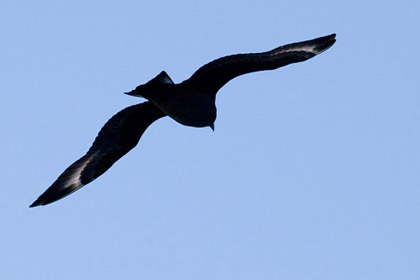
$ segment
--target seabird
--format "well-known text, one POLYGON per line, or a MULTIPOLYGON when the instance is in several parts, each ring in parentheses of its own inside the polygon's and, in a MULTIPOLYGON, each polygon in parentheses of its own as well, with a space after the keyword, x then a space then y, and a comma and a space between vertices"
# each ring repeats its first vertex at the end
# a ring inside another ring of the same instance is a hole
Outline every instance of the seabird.
POLYGON ((164 70, 147 83, 139 86, 126 94, 146 98, 146 102, 128 107, 117 113, 103 126, 91 147, 86 154, 67 168, 57 179, 30 207, 49 204, 58 200, 68 195, 94 180, 105 172, 118 160, 137 145, 140 138, 149 125, 160 118, 167 116, 184 125, 195 127, 210 127, 214 130, 214 123, 216 119, 216 108, 215 103, 216 93, 228 82, 238 76, 248 73, 265 70, 272 70, 289 64, 307 60, 330 48, 335 42, 335 34, 306 41, 284 45, 267 52, 231 55, 217 59, 201 67, 188 79, 176 85, 164 70))

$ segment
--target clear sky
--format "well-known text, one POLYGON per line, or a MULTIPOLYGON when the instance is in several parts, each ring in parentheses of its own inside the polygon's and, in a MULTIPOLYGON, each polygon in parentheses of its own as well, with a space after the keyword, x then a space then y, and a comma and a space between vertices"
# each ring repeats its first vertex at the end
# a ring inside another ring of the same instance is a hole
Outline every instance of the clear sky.
POLYGON ((246 1, 1 1, 0 6, 0 90, 1 152, 0 224, 0 279, 204 279, 341 279, 416 279, 420 273, 420 108, 419 1, 321 1, 246 1), (44 207, 27 208, 65 168, 87 151, 102 125, 119 110, 143 100, 122 94, 166 70, 176 83, 186 79, 200 66, 214 59, 228 54, 265 51, 283 44, 310 39, 337 32, 337 43, 326 52, 308 61, 279 69, 242 76, 230 82, 217 95, 218 116, 215 130, 185 127, 168 118, 159 120, 146 131, 138 146, 98 179, 65 199, 44 207))

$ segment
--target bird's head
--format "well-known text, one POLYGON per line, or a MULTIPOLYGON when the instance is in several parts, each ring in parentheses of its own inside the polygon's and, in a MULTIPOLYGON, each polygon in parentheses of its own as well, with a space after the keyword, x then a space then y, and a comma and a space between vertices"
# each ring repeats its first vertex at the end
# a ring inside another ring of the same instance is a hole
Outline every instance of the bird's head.
POLYGON ((174 83, 167 73, 163 70, 162 72, 145 84, 140 85, 134 89, 135 90, 129 92, 125 92, 125 94, 140 97, 147 97, 147 93, 151 92, 157 88, 161 85, 163 85, 174 84, 174 83))

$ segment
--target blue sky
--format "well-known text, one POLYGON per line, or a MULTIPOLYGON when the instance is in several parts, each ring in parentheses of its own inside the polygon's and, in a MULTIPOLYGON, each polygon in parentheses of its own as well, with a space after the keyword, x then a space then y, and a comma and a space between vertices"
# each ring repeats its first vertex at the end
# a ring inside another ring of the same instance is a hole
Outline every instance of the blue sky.
POLYGON ((415 1, 292 1, 212 1, 38 1, 3 1, 0 5, 1 62, 0 67, 2 100, 0 114, 2 133, 0 149, 1 187, 0 275, 2 279, 344 279, 413 279, 420 274, 419 240, 420 232, 420 115, 418 34, 420 2, 415 1), (66 167, 85 153, 103 124, 117 111, 143 100, 122 94, 149 80, 164 69, 176 83, 186 79, 200 66, 214 59, 228 54, 265 51, 283 44, 319 37, 337 32, 337 42, 330 50, 311 60, 276 70, 242 76, 228 83, 217 95, 218 117, 215 131, 185 127, 167 118, 158 121, 147 130, 138 146, 93 183, 57 203, 32 209, 28 207, 57 177, 66 167))

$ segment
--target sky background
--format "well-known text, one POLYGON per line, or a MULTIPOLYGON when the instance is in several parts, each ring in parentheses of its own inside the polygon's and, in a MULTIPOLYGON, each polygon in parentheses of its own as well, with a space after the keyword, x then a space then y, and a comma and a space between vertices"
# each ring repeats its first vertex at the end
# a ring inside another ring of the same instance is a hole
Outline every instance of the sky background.
POLYGON ((416 279, 420 273, 420 106, 419 1, 285 1, 221 1, 0 1, 0 92, 1 152, 0 224, 0 279, 242 279, 349 279, 416 279), (241 76, 227 84, 217 95, 218 116, 215 130, 185 127, 168 118, 157 121, 144 133, 139 145, 102 176, 71 196, 45 207, 27 208, 67 167, 87 151, 103 124, 115 113, 126 107, 144 101, 124 94, 165 70, 176 83, 187 79, 199 66, 227 54, 266 51, 281 45, 326 35, 337 32, 337 42, 332 48, 311 60, 275 70, 241 76))

